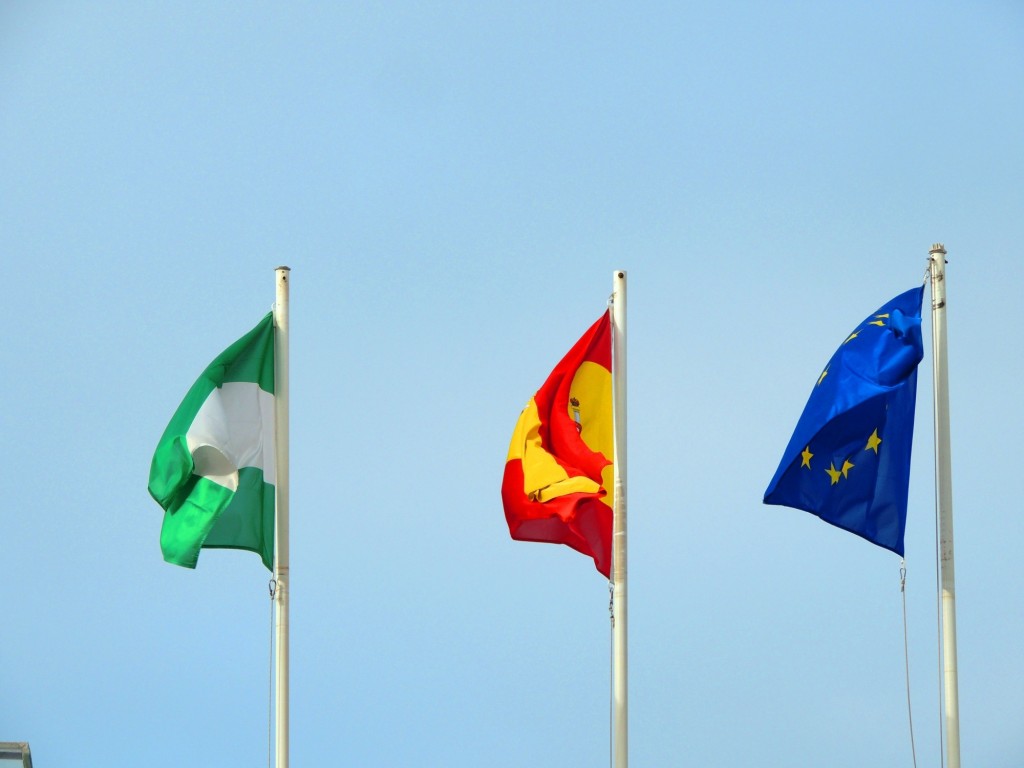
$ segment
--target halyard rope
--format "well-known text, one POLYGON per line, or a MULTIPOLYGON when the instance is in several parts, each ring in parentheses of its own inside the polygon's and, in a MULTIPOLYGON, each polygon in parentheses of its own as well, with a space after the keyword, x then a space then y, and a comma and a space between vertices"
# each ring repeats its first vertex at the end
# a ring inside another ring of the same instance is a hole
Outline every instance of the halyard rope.
POLYGON ((267 586, 270 591, 270 663, 266 666, 270 673, 267 675, 266 696, 266 768, 273 768, 273 599, 278 593, 278 580, 272 578, 267 586))
POLYGON ((916 755, 912 715, 910 682, 908 640, 908 628, 905 585, 907 572, 905 561, 901 559, 900 570, 900 588, 902 599, 903 629, 906 689, 907 695, 907 706, 911 749, 914 768, 917 768, 916 755))

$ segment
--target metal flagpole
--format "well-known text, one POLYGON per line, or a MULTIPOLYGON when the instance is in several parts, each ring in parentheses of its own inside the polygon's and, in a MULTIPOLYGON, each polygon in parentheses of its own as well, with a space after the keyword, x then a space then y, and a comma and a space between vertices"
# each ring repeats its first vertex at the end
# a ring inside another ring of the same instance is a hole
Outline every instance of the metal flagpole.
POLYGON ((613 275, 612 323, 612 367, 614 448, 613 471, 613 487, 612 602, 612 768, 628 768, 628 699, 627 636, 626 477, 626 272, 617 270, 613 275))
POLYGON ((276 269, 276 300, 274 309, 275 347, 275 424, 276 494, 274 580, 276 585, 274 593, 275 611, 275 708, 276 768, 287 768, 289 752, 288 732, 289 728, 289 675, 288 671, 289 653, 288 619, 289 567, 288 501, 289 497, 289 404, 288 374, 289 370, 288 341, 289 267, 283 266, 276 269))
POLYGON ((960 768, 960 752, 956 639, 952 497, 946 325, 945 247, 941 244, 934 244, 930 252, 930 265, 932 313, 933 378, 935 440, 936 502, 939 533, 939 563, 941 596, 943 695, 946 738, 946 759, 948 768, 960 768))

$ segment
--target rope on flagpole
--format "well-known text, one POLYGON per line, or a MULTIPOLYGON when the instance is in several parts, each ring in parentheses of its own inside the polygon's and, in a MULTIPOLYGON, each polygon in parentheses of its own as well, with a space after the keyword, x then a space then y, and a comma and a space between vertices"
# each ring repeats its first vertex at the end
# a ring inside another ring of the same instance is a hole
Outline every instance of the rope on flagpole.
POLYGON ((273 768, 273 598, 278 596, 278 580, 271 578, 267 586, 270 592, 270 659, 267 668, 269 672, 267 677, 266 696, 266 768, 273 768))
POLYGON ((915 744, 911 702, 911 688, 909 666, 908 635, 907 607, 905 586, 907 571, 904 558, 900 561, 900 588, 902 601, 904 653, 908 719, 913 765, 917 768, 915 744))
MULTIPOLYGON (((614 733, 615 727, 614 702, 610 700, 609 705, 609 730, 608 734, 609 766, 614 766, 614 752, 615 746, 614 733)), ((609 600, 608 607, 610 628, 610 632, 614 632, 615 621, 614 600, 614 583, 610 578, 608 582, 609 600)), ((609 648, 609 681, 610 689, 614 684, 614 651, 610 643, 609 648)), ((609 298, 609 306, 611 303, 611 298, 609 298)))

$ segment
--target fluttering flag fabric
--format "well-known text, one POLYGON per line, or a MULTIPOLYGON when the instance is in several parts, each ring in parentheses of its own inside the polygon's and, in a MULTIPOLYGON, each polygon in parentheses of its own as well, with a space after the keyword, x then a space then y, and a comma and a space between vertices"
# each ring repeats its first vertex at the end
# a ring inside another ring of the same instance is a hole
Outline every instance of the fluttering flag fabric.
POLYGON ((564 544, 593 559, 597 570, 607 577, 610 573, 613 512, 611 499, 613 441, 611 322, 607 311, 566 354, 522 411, 513 434, 506 461, 502 485, 503 506, 512 539, 564 544))
POLYGON ((854 533, 886 549, 903 556, 916 393, 917 367, 923 356, 921 313, 923 286, 898 295, 863 321, 843 342, 819 376, 779 466, 764 495, 764 503, 788 506, 807 511, 834 525, 854 533))
POLYGON ((234 548, 258 553, 268 569, 273 569, 275 496, 274 345, 273 315, 269 313, 256 327, 221 353, 205 370, 186 395, 160 439, 152 461, 148 490, 165 511, 160 540, 165 561, 194 569, 201 548, 234 548))

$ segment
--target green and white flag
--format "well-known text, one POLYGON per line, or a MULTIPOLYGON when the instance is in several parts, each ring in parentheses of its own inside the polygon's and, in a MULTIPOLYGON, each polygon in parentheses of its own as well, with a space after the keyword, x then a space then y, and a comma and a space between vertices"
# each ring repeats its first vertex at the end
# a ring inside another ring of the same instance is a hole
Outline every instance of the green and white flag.
POLYGON ((273 570, 275 501, 274 330, 272 312, 253 329, 216 358, 193 385, 172 418, 157 446, 152 462, 148 490, 165 511, 160 545, 166 562, 192 568, 196 566, 200 548, 233 548, 257 552, 268 569, 273 570))

